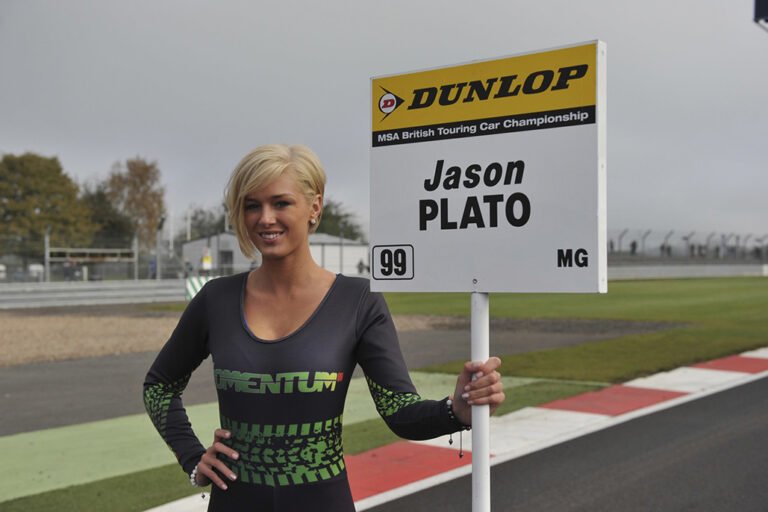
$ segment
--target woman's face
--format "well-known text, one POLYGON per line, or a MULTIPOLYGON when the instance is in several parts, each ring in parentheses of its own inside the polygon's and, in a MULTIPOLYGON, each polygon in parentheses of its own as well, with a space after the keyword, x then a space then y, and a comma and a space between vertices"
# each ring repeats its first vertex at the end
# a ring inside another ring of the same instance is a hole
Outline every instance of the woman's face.
POLYGON ((288 171, 265 186, 247 194, 244 203, 244 221, 251 240, 265 259, 283 258, 304 249, 308 250, 309 219, 317 218, 321 210, 321 197, 317 194, 312 202, 308 201, 294 174, 288 171))

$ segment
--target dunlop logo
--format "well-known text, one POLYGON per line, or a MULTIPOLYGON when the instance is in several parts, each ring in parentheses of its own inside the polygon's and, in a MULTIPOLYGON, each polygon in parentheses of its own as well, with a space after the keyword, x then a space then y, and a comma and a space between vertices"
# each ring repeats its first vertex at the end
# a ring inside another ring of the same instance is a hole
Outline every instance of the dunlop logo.
MULTIPOLYGON (((466 82, 452 83, 435 86, 414 89, 408 110, 421 109, 432 107, 436 100, 438 106, 450 106, 459 102, 466 103, 513 97, 523 94, 528 95, 540 94, 546 91, 555 91, 568 89, 571 81, 586 77, 589 67, 586 63, 573 66, 562 67, 556 70, 545 69, 533 72, 522 78, 516 74, 466 82)), ((393 104, 392 111, 400 104, 393 104)))

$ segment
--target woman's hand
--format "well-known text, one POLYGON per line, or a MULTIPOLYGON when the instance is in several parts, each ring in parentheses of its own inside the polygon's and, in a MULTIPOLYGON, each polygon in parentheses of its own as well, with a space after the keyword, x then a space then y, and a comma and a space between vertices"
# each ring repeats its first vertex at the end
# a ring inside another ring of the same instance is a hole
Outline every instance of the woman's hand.
POLYGON ((492 357, 483 363, 477 362, 465 362, 463 371, 458 377, 452 405, 454 413, 458 420, 465 425, 471 425, 471 405, 490 405, 490 414, 493 414, 500 404, 504 401, 505 397, 501 380, 501 375, 496 371, 502 363, 498 357, 492 357))
POLYGON ((216 429, 214 433, 214 443, 206 450, 197 466, 196 482, 201 486, 205 486, 212 483, 223 490, 227 490, 227 485, 221 477, 222 476, 232 481, 236 480, 237 476, 223 461, 218 458, 218 454, 222 454, 227 457, 233 460, 238 460, 239 455, 236 451, 222 443, 222 440, 231 438, 231 432, 221 429, 216 429))

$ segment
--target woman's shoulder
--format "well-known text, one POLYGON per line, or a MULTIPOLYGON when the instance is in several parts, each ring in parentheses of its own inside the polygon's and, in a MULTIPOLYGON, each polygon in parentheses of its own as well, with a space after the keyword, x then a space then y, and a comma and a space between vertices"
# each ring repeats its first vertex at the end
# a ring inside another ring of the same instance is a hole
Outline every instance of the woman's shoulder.
POLYGON ((340 288, 339 295, 347 301, 354 303, 358 310, 358 315, 365 315, 372 312, 387 311, 386 302, 383 295, 379 292, 371 291, 370 280, 363 277, 357 277, 345 276, 339 273, 336 286, 340 288))
POLYGON ((348 276, 338 273, 336 286, 339 286, 343 291, 359 295, 366 295, 370 293, 370 282, 368 278, 348 276))

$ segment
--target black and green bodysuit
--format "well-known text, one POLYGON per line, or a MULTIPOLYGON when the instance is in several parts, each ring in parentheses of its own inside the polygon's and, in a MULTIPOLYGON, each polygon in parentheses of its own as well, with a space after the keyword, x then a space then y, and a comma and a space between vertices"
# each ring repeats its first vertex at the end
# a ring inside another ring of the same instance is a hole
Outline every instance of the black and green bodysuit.
POLYGON ((213 486, 209 511, 293 511, 302 510, 343 512, 354 510, 346 474, 342 448, 342 413, 350 379, 357 363, 362 367, 378 412, 397 435, 410 439, 427 439, 459 430, 461 426, 449 417, 445 401, 424 400, 416 393, 402 357, 394 326, 382 295, 370 292, 367 280, 339 275, 314 314, 295 332, 279 340, 265 342, 252 334, 244 318, 243 301, 247 273, 211 280, 189 304, 172 335, 149 370, 144 385, 144 402, 152 421, 188 475, 206 451, 191 428, 180 397, 192 373, 209 354, 213 357, 215 384, 217 388, 221 426, 233 434, 228 444, 240 454, 238 461, 224 460, 238 477, 225 492, 213 486))

